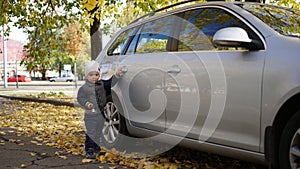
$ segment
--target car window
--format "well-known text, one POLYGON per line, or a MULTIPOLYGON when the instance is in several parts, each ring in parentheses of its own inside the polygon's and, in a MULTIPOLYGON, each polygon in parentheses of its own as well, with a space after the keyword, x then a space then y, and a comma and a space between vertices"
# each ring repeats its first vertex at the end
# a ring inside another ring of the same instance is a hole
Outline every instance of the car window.
POLYGON ((136 45, 138 41, 139 36, 138 35, 140 34, 140 30, 141 30, 140 28, 137 32, 137 35, 135 36, 134 37, 130 43, 127 50, 125 54, 127 55, 134 54, 135 53, 136 45))
POLYGON ((131 28, 133 29, 129 29, 121 33, 118 37, 112 44, 108 50, 108 51, 107 55, 110 56, 115 55, 119 55, 124 53, 126 49, 126 46, 131 40, 134 36, 135 32, 137 28, 131 28))
POLYGON ((145 53, 166 52, 171 50, 168 48, 168 44, 172 38, 171 38, 173 30, 174 30, 174 24, 176 24, 178 19, 177 17, 172 15, 167 17, 162 18, 146 23, 143 27, 140 33, 135 53, 145 53))
MULTIPOLYGON (((211 50, 216 49, 212 43, 213 35, 219 30, 223 28, 230 27, 240 27, 244 29, 248 32, 252 31, 243 23, 243 22, 231 14, 226 11, 222 9, 216 8, 199 8, 201 9, 196 9, 184 12, 182 16, 183 18, 181 25, 181 30, 179 34, 178 51, 184 51, 207 50, 211 50)), ((227 47, 223 49, 228 49, 227 47)))
POLYGON ((161 52, 165 52, 167 51, 166 46, 167 46, 168 36, 163 35, 159 34, 151 33, 146 33, 148 34, 143 34, 140 38, 139 43, 138 41, 138 46, 136 50, 136 53, 148 53, 161 52))

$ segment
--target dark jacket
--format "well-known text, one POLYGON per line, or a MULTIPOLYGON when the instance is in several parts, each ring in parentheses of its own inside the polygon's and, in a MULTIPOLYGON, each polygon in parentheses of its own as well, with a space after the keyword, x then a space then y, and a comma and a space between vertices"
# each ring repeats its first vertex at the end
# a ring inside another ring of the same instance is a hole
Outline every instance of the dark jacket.
POLYGON ((85 84, 79 88, 77 96, 77 100, 79 104, 85 108, 87 111, 86 103, 89 102, 93 104, 96 112, 103 112, 106 102, 106 93, 104 87, 103 81, 100 80, 95 83, 90 83, 90 82, 86 80, 85 84))

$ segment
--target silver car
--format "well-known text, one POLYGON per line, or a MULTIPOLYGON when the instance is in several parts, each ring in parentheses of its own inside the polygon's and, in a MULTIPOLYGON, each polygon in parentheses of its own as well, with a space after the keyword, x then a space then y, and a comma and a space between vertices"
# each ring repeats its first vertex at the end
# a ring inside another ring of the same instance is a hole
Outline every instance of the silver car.
POLYGON ((71 82, 75 81, 75 76, 72 74, 64 74, 60 77, 54 77, 49 79, 50 82, 71 82))
MULTIPOLYGON (((211 2, 185 6, 165 12, 166 9, 149 14, 135 21, 117 33, 100 54, 97 59, 102 66, 114 70, 121 67, 122 75, 111 87, 113 102, 109 102, 105 115, 106 121, 103 130, 103 143, 109 148, 125 148, 134 139, 143 143, 147 140, 159 140, 173 146, 178 144, 203 151, 269 164, 273 168, 292 169, 299 169, 300 165, 300 19, 300 11, 281 7, 256 3, 248 3, 211 2)), ((107 75, 112 76, 112 72, 104 71, 103 76, 107 75)))

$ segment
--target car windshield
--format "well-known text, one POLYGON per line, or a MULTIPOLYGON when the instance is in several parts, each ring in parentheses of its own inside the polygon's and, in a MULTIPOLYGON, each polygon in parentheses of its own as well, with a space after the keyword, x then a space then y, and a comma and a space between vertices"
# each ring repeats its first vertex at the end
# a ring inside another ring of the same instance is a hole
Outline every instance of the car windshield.
POLYGON ((254 15, 270 26, 272 28, 278 32, 284 35, 289 36, 293 36, 300 37, 300 12, 299 10, 295 10, 288 8, 281 7, 269 5, 257 4, 246 3, 241 5, 240 6, 254 15))

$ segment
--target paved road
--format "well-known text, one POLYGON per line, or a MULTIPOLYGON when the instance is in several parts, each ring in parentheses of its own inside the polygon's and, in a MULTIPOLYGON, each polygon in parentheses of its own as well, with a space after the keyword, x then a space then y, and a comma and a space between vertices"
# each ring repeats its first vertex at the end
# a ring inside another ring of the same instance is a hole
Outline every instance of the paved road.
POLYGON ((83 163, 82 161, 84 157, 82 156, 65 153, 61 150, 43 145, 37 145, 31 141, 34 140, 30 137, 22 136, 17 136, 13 129, 6 128, 0 128, 0 153, 1 151, 0 160, 0 169, 16 169, 20 168, 35 169, 57 168, 58 169, 90 169, 109 168, 109 164, 102 164, 96 161, 88 163, 83 163))
POLYGON ((0 81, 0 94, 23 93, 31 93, 50 92, 62 92, 69 95, 74 96, 76 96, 79 88, 84 82, 85 81, 78 81, 77 83, 73 82, 57 82, 41 81, 23 82, 19 82, 17 87, 15 82, 9 82, 7 88, 4 87, 4 85, 3 81, 0 81))
MULTIPOLYGON (((10 82, 6 84, 8 84, 8 88, 16 88, 17 86, 17 84, 20 88, 24 87, 33 86, 54 86, 52 87, 59 86, 76 86, 76 84, 79 86, 83 84, 84 82, 85 81, 69 82, 57 82, 41 81, 33 81, 29 82, 21 82, 15 83, 17 82, 10 82)), ((1 88, 4 88, 4 83, 1 79, 0 81, 0 84, 1 88)))

